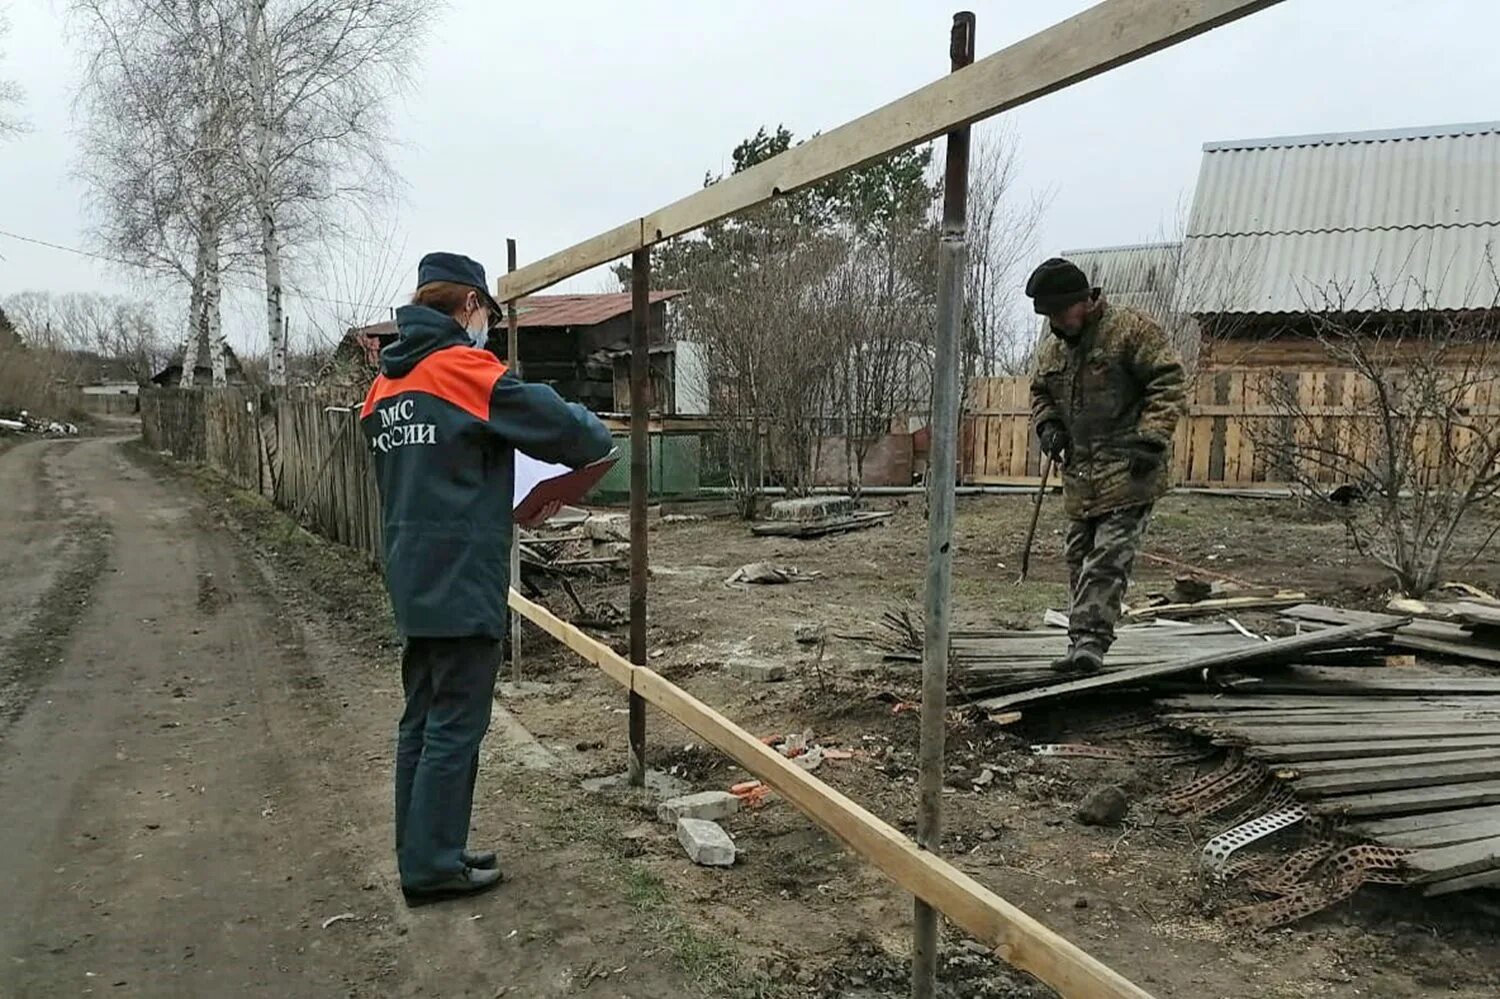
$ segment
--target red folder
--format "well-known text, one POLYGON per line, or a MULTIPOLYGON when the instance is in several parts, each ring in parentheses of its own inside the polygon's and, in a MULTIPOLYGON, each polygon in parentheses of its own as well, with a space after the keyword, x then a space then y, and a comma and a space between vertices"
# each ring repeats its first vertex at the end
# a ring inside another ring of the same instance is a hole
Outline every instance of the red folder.
POLYGON ((546 508, 553 503, 576 504, 599 482, 618 460, 618 451, 614 450, 604 457, 577 469, 569 469, 564 466, 547 464, 517 453, 515 464, 515 490, 527 489, 526 493, 514 503, 513 516, 515 521, 525 527, 535 523, 546 508))

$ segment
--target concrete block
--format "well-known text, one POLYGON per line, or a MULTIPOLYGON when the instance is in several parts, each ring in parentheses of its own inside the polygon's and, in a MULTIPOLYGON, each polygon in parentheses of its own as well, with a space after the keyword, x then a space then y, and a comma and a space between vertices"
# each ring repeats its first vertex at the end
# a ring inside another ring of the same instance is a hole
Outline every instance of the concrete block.
POLYGON ((785 664, 759 660, 749 660, 743 659, 733 661, 728 665, 729 672, 740 679, 753 682, 773 682, 785 679, 787 674, 785 664))
POLYGON ((732 839, 716 822, 691 818, 680 818, 677 823, 678 838, 690 858, 698 865, 728 867, 735 863, 736 849, 732 839))
MULTIPOLYGON (((658 770, 651 769, 646 772, 644 791, 652 798, 660 800, 680 797, 689 794, 692 786, 686 781, 658 770)), ((621 773, 601 777, 589 778, 582 781, 581 786, 584 790, 592 793, 628 791, 637 790, 628 784, 628 774, 621 773)))
POLYGON ((728 817, 739 810, 742 801, 736 796, 724 791, 706 791, 664 801, 658 806, 657 814, 660 821, 675 824, 680 818, 692 818, 712 821, 728 817))
POLYGON ((797 499, 783 500, 772 503, 770 509, 770 518, 774 520, 791 521, 814 521, 849 516, 855 511, 854 500, 848 496, 831 495, 806 497, 797 499))

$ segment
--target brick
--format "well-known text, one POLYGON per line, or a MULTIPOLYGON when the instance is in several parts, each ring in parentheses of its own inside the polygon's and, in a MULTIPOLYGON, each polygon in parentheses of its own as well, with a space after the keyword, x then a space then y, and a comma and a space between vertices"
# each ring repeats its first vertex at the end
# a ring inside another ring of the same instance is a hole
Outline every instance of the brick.
POLYGON ((664 801, 658 806, 657 814, 660 821, 675 824, 681 817, 713 821, 733 815, 739 810, 741 802, 737 796, 724 791, 706 791, 664 801))
POLYGON ((744 680, 754 682, 771 682, 786 679, 786 669, 785 664, 754 660, 737 660, 729 663, 729 670, 732 675, 744 680))
POLYGON ((680 818, 677 823, 678 838, 691 860, 698 865, 728 867, 735 863, 736 849, 732 839, 716 822, 691 818, 680 818))

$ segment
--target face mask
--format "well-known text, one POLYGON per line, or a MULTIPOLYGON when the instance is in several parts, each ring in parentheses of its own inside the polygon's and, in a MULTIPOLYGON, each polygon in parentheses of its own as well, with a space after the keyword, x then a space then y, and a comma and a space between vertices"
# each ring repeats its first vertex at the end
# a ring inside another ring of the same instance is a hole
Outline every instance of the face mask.
POLYGON ((483 310, 476 309, 471 318, 472 323, 475 315, 479 317, 479 325, 477 329, 473 326, 467 326, 466 331, 474 347, 483 349, 487 343, 488 337, 488 327, 487 316, 483 310))

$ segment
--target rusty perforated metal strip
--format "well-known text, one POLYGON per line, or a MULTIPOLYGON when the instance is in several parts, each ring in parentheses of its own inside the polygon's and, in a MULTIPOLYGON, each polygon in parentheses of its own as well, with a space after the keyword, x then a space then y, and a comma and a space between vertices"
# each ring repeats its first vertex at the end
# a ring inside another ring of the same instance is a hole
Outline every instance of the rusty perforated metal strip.
POLYGON ((1225 919, 1232 925, 1255 929, 1269 929, 1296 921, 1326 908, 1351 896, 1365 883, 1403 884, 1406 880, 1401 871, 1403 858, 1415 851, 1361 844, 1342 851, 1328 860, 1315 879, 1293 885, 1278 897, 1268 901, 1240 907, 1226 912, 1225 919))

